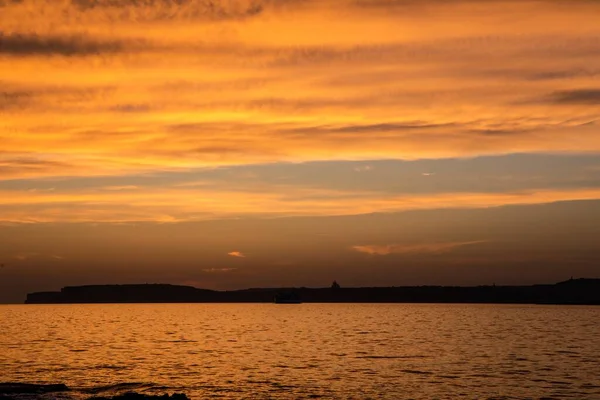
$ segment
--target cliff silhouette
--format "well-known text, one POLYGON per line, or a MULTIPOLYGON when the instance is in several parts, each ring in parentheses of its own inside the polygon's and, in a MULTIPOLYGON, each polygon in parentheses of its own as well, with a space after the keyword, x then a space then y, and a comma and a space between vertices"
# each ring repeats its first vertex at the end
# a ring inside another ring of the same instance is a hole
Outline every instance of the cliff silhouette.
POLYGON ((488 303, 511 304, 565 304, 600 305, 600 279, 587 279, 581 278, 557 283, 525 286, 422 286, 342 288, 337 284, 326 288, 258 288, 229 291, 217 291, 177 285, 161 284, 94 285, 64 287, 58 292, 36 292, 27 295, 26 304, 108 303, 244 303, 255 302, 262 303, 271 302, 281 292, 293 293, 305 303, 313 302, 318 303, 488 303))

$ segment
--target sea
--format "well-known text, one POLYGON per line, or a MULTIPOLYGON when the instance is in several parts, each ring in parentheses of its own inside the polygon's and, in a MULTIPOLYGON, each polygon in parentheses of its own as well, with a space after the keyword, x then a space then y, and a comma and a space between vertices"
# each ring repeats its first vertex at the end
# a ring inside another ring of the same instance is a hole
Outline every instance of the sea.
MULTIPOLYGON (((47 394, 44 399, 86 399, 92 396, 112 396, 131 391, 144 394, 184 393, 191 399, 576 399, 600 399, 600 306, 428 304, 99 304, 95 305, 0 305, 0 383, 66 384, 72 391, 47 394)), ((33 398, 22 394, 8 394, 5 399, 33 398)))

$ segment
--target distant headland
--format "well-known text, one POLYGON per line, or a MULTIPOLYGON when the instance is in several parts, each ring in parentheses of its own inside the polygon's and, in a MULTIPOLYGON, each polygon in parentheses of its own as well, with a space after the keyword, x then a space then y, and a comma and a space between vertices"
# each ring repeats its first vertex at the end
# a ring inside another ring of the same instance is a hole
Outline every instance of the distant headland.
POLYGON ((328 288, 261 288, 227 291, 219 291, 167 284, 141 284, 76 286, 64 287, 58 292, 36 292, 27 295, 26 304, 111 303, 267 303, 283 293, 291 293, 305 303, 487 303, 510 304, 549 304, 600 305, 600 279, 583 279, 572 279, 554 284, 544 284, 525 286, 414 286, 392 287, 341 287, 336 282, 328 288))

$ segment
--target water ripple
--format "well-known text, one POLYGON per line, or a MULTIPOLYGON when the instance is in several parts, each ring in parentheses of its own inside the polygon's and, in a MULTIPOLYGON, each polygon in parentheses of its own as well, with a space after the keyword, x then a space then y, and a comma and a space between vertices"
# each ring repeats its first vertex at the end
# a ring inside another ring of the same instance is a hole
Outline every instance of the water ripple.
POLYGON ((469 398, 486 399, 600 399, 597 375, 600 370, 600 337, 597 333, 597 322, 600 318, 600 307, 520 306, 505 305, 308 304, 292 308, 266 304, 172 304, 128 305, 0 306, 3 328, 0 332, 0 369, 3 381, 51 383, 63 382, 75 390, 59 400, 80 400, 95 394, 107 395, 129 391, 157 394, 177 391, 186 393, 193 399, 213 398, 236 399, 244 398, 299 399, 307 398, 346 399, 364 398, 417 400, 469 398))

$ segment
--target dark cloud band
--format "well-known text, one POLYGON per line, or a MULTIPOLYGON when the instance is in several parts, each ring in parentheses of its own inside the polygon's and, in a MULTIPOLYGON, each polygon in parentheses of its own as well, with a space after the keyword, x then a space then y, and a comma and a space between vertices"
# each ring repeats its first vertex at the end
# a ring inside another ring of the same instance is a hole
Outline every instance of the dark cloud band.
POLYGON ((89 55, 104 53, 113 53, 122 51, 125 44, 115 41, 102 41, 94 40, 82 37, 70 36, 48 36, 20 34, 8 34, 0 33, 0 54, 17 56, 38 55, 59 55, 66 56, 89 55))
POLYGON ((560 91, 556 92, 551 95, 551 101, 555 103, 562 104, 573 104, 596 105, 600 105, 600 89, 580 89, 576 90, 572 90, 560 91))

